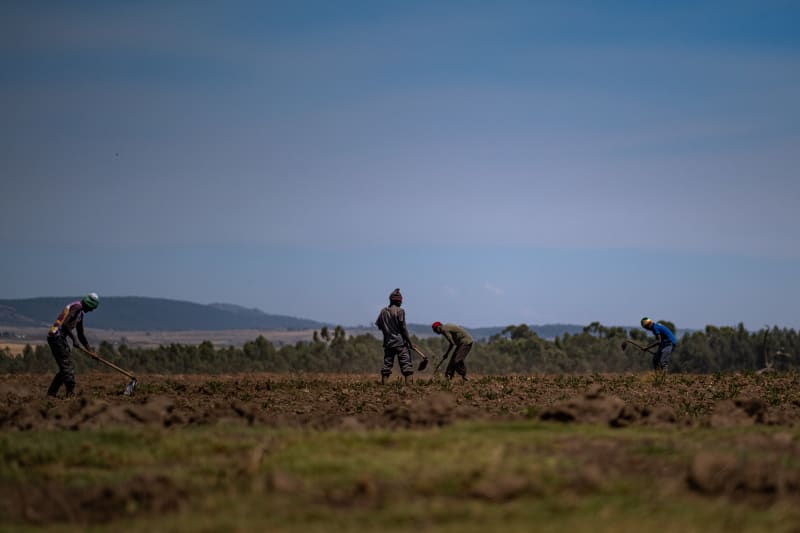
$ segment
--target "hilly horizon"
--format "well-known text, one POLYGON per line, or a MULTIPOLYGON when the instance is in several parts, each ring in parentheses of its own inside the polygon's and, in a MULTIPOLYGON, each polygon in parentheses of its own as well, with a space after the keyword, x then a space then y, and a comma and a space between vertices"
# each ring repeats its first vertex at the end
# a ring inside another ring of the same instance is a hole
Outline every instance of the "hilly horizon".
MULTIPOLYGON (((302 318, 267 313, 255 308, 251 309, 232 304, 223 303, 201 304, 192 302, 159 298, 124 296, 110 296, 102 298, 99 310, 88 315, 87 323, 97 329, 170 331, 255 329, 274 330, 297 330, 316 329, 330 324, 302 318)), ((60 311, 68 303, 81 298, 76 296, 68 297, 41 297, 25 299, 0 299, 0 324, 15 327, 50 326, 60 311)))
MULTIPOLYGON (((206 304, 161 298, 126 296, 110 296, 102 298, 100 311, 88 314, 87 325, 97 329, 120 330, 182 331, 247 330, 251 329, 296 331, 331 327, 335 324, 298 317, 266 313, 257 308, 250 308, 228 303, 214 303, 206 304)), ((64 305, 81 297, 39 297, 23 299, 0 299, 0 326, 11 327, 49 327, 64 305)), ((544 338, 550 338, 567 333, 573 334, 582 332, 584 326, 572 324, 551 324, 547 325, 530 325, 531 329, 544 338)), ((476 339, 486 339, 501 332, 506 326, 488 326, 484 327, 467 328, 476 339)), ((432 334, 428 324, 408 323, 409 332, 418 336, 428 336, 432 334)), ((350 329, 369 331, 375 327, 363 324, 346 326, 350 329)))

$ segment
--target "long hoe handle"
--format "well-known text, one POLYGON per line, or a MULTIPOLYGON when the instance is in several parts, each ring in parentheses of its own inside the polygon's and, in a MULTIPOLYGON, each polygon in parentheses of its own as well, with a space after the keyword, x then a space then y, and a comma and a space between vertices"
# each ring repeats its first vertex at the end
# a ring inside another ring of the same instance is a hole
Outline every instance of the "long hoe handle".
POLYGON ((635 347, 641 351, 647 353, 654 354, 656 353, 652 351, 652 349, 642 346, 635 342, 630 340, 627 340, 623 341, 622 349, 624 350, 627 344, 628 345, 629 344, 635 347))
POLYGON ((427 359, 427 357, 417 346, 413 345, 411 345, 411 349, 419 354, 423 359, 427 359))
POLYGON ((447 358, 448 357, 442 357, 442 358, 437 364, 434 369, 433 374, 436 374, 442 364, 447 358))
MULTIPOLYGON (((622 345, 629 344, 644 352, 649 350, 645 347, 632 340, 625 340, 622 345)), ((624 350, 624 345, 623 348, 624 350)))
POLYGON ((78 348, 85 353, 109 367, 121 373, 126 376, 132 380, 136 379, 134 375, 127 371, 119 367, 113 363, 83 348, 82 346, 78 345, 78 348))

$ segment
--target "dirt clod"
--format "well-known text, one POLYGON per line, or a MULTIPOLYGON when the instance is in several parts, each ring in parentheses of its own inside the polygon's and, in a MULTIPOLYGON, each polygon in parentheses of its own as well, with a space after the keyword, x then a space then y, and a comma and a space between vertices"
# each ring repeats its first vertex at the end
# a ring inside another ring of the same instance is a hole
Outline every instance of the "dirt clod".
POLYGON ((615 396, 604 396, 597 388, 593 388, 582 396, 577 397, 558 403, 542 412, 539 419, 566 422, 599 423, 626 425, 628 420, 636 414, 631 410, 625 410, 626 405, 624 401, 615 396))
POLYGON ((485 500, 498 502, 510 500, 524 493, 528 487, 529 483, 525 477, 519 475, 505 474, 507 475, 495 476, 486 475, 474 483, 469 491, 471 496, 485 500))

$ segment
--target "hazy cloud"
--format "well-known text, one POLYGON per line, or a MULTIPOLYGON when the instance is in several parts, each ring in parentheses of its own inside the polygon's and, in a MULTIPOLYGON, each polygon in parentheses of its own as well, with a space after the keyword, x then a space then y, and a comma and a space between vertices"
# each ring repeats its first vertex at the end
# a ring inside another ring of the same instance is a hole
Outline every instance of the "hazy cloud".
POLYGON ((484 289, 498 296, 504 295, 505 294, 505 290, 490 283, 486 283, 485 285, 484 283, 484 289))
POLYGON ((800 7, 791 2, 736 2, 723 9, 701 3, 661 4, 562 2, 459 3, 403 2, 232 2, 220 6, 206 3, 0 2, 0 151, 0 248, 9 261, 0 262, 0 297, 81 293, 91 286, 103 294, 162 295, 202 302, 223 301, 321 320, 355 324, 395 285, 413 295, 414 320, 441 317, 471 325, 520 323, 520 307, 534 301, 536 321, 636 323, 642 294, 663 289, 663 314, 681 327, 718 323, 789 324, 800 315, 798 230, 800 223, 800 106, 796 105, 800 77, 800 7))

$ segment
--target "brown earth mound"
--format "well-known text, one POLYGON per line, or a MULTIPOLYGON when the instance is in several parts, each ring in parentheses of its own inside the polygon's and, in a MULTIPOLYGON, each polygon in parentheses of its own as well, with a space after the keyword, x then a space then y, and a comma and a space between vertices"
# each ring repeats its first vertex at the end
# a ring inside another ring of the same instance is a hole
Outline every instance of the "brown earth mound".
POLYGON ((584 395, 560 402, 547 409, 540 415, 540 419, 565 422, 604 423, 611 424, 620 419, 629 416, 625 409, 626 405, 624 401, 615 396, 605 396, 600 385, 594 385, 588 389, 584 395))
POLYGON ((80 488, 71 487, 68 489, 59 485, 36 487, 28 485, 13 491, 10 486, 3 491, 3 514, 10 517, 21 518, 33 524, 64 523, 94 524, 104 523, 143 513, 162 513, 176 510, 188 496, 187 492, 179 487, 168 477, 160 475, 140 475, 122 484, 80 488))
POLYGON ((740 397, 734 399, 721 401, 716 403, 711 414, 704 425, 716 428, 747 426, 758 424, 771 425, 792 425, 792 417, 785 412, 770 410, 767 405, 760 397, 740 397))
POLYGON ((443 426, 451 423, 459 418, 464 419, 470 417, 472 410, 465 406, 459 406, 454 395, 446 392, 436 392, 423 399, 407 400, 400 404, 387 407, 384 415, 390 426, 409 428, 443 426))
POLYGON ((789 468, 785 465, 781 465, 776 457, 753 458, 730 453, 708 452, 700 452, 693 458, 687 472, 687 482, 690 489, 703 494, 715 496, 721 495, 734 498, 753 499, 769 503, 781 497, 800 493, 800 471, 796 466, 789 468))
POLYGON ((794 426, 800 419, 800 380, 794 375, 667 376, 657 381, 649 375, 568 376, 478 376, 467 382, 419 378, 407 386, 396 380, 382 386, 376 376, 340 375, 291 375, 173 376, 141 375, 134 397, 120 395, 125 384, 114 374, 92 374, 80 376, 78 397, 53 399, 44 397, 51 376, 11 375, 0 376, 0 430, 72 429, 79 430, 119 425, 128 426, 180 427, 197 424, 239 424, 347 429, 436 427, 464 419, 521 420, 533 417, 553 421, 609 424, 617 428, 629 425, 691 425, 721 427, 763 424, 794 426))
POLYGON ((605 395, 601 385, 596 384, 589 387, 584 395, 560 402, 548 408, 540 415, 540 419, 563 422, 571 422, 605 424, 615 427, 623 427, 633 424, 653 425, 674 424, 677 420, 674 410, 667 406, 660 406, 654 407, 629 405, 619 397, 605 395))

